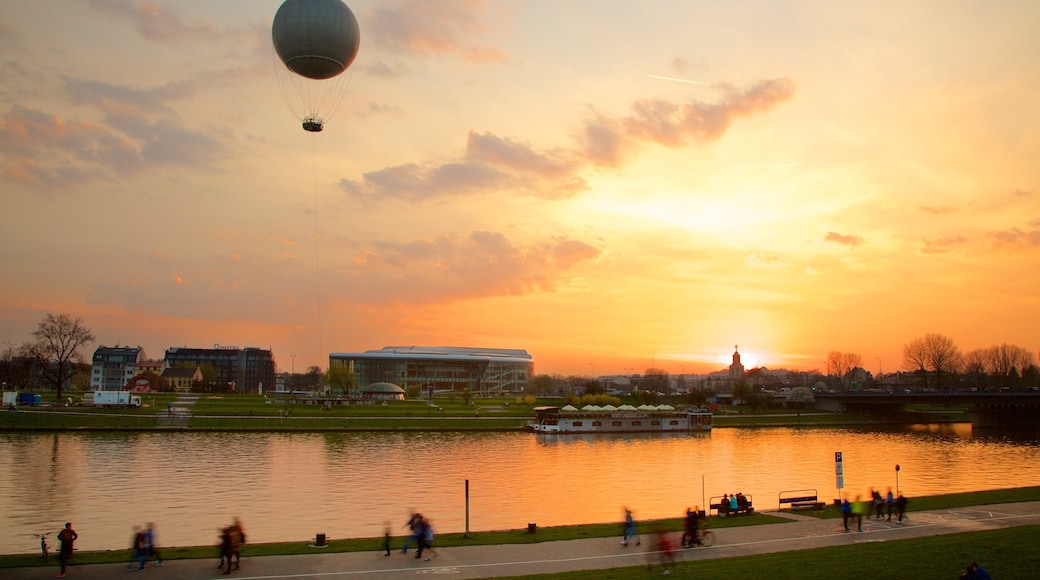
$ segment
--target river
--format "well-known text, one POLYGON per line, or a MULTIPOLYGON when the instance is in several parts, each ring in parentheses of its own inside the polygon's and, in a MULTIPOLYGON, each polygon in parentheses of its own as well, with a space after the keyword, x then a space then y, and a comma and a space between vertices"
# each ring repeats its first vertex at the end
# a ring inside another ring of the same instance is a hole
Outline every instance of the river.
POLYGON ((469 484, 469 530, 474 531, 619 521, 624 505, 632 508, 637 518, 679 517, 688 506, 702 505, 711 497, 739 491, 752 496, 759 510, 776 508, 780 491, 817 488, 821 501, 836 498, 834 452, 843 451, 846 494, 867 495, 871 486, 885 491, 897 484, 908 498, 921 495, 1040 485, 1040 443, 1034 434, 1018 438, 974 433, 969 424, 913 426, 888 429, 802 428, 718 428, 704 435, 638 435, 548 436, 525 433, 219 433, 167 432, 113 433, 0 433, 0 513, 4 513, 0 553, 22 553, 36 550, 35 532, 58 530, 68 520, 78 532, 80 550, 123 549, 129 545, 132 525, 155 522, 162 547, 216 543, 218 528, 241 516, 250 542, 304 541, 324 532, 330 539, 379 536, 387 523, 399 535, 411 507, 430 517, 438 533, 466 530, 466 480, 469 484))

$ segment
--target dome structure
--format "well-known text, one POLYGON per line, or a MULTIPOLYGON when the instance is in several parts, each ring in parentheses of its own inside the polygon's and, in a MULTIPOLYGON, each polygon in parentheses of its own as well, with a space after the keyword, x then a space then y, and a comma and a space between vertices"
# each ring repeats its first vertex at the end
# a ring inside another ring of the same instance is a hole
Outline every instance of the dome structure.
POLYGON ((387 400, 391 401, 404 400, 406 391, 398 385, 388 382, 378 382, 367 385, 362 391, 363 398, 374 400, 387 400))

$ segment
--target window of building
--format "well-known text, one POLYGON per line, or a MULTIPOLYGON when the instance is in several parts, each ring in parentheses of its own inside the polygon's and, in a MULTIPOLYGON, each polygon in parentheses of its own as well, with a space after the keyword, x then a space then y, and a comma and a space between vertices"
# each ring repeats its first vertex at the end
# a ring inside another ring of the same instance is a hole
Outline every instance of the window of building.
POLYGON ((574 427, 579 427, 583 425, 583 422, 581 421, 574 421, 573 424, 574 427))

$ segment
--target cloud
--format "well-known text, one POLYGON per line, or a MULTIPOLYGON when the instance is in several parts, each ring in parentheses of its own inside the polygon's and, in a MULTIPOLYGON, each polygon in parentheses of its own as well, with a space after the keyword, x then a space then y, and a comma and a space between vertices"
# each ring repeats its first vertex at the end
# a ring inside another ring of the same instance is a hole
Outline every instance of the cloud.
POLYGON ((767 110, 793 96, 793 82, 786 78, 762 80, 743 90, 726 85, 719 85, 724 92, 720 102, 708 103, 697 101, 681 104, 673 103, 660 99, 646 99, 634 102, 629 116, 618 119, 598 114, 587 122, 582 133, 585 139, 585 153, 593 164, 603 166, 616 166, 623 162, 626 154, 635 150, 638 143, 649 143, 675 148, 689 144, 711 142, 721 137, 734 120, 767 110))
POLYGON ((487 32, 487 28, 478 18, 485 8, 484 0, 445 0, 434 2, 423 0, 403 0, 392 3, 380 3, 364 20, 365 33, 364 40, 389 53, 414 54, 425 56, 459 56, 471 62, 486 63, 506 60, 506 55, 498 49, 486 44, 473 44, 466 38, 472 35, 487 32))
POLYGON ((754 252, 749 254, 745 262, 747 266, 751 267, 768 268, 777 268, 785 265, 781 257, 776 254, 768 252, 754 252))
POLYGON ((948 206, 923 206, 918 209, 922 212, 932 215, 940 215, 954 213, 959 210, 948 206))
POLYGON ((1018 228, 1010 228, 1012 229, 996 232, 990 232, 989 235, 993 241, 993 247, 996 249, 1022 249, 1040 247, 1040 229, 1035 229, 1031 231, 1024 231, 1018 228))
POLYGON ((340 181, 341 188, 352 196, 373 199, 395 199, 416 200, 426 198, 470 195, 495 192, 508 193, 553 199, 572 196, 587 187, 585 181, 576 174, 577 163, 569 152, 562 150, 538 151, 526 143, 501 138, 489 133, 480 134, 470 131, 464 157, 448 163, 423 165, 406 164, 363 174, 362 183, 345 179, 340 181))
POLYGON ((735 119, 769 109, 792 96, 793 85, 787 78, 760 81, 743 91, 724 86, 725 95, 720 102, 707 104, 699 102, 678 104, 656 99, 639 101, 633 104, 631 114, 620 118, 598 113, 581 128, 578 147, 541 149, 517 140, 500 137, 490 133, 469 132, 466 149, 461 158, 442 163, 410 163, 365 173, 361 181, 342 179, 338 184, 349 196, 370 199, 398 199, 415 200, 452 196, 504 193, 550 199, 570 198, 586 190, 588 185, 581 173, 594 166, 620 166, 646 142, 675 148, 694 142, 708 142, 718 139, 735 119))
POLYGON ((41 189, 61 188, 84 180, 104 180, 142 170, 147 164, 200 167, 211 166, 226 154, 226 147, 220 142, 206 134, 190 131, 168 120, 150 121, 138 115, 111 116, 112 125, 87 122, 68 121, 58 116, 16 105, 0 119, 0 167, 8 180, 41 189))
POLYGON ((403 302, 425 304, 480 298, 521 295, 541 291, 553 291, 566 270, 601 256, 601 250, 583 242, 563 237, 548 239, 530 246, 518 245, 499 232, 476 231, 465 237, 450 235, 404 243, 386 241, 370 243, 355 255, 355 262, 360 268, 351 274, 356 281, 348 286, 355 289, 353 300, 378 304, 399 303, 403 302))
POLYGON ((203 22, 184 23, 176 12, 150 1, 133 3, 122 2, 113 0, 86 0, 86 3, 96 10, 108 16, 125 20, 144 38, 158 42, 176 42, 186 40, 198 41, 203 40, 224 40, 227 36, 227 31, 218 29, 211 24, 203 22))
POLYGON ((115 131, 97 124, 65 121, 59 117, 16 105, 0 121, 0 162, 7 180, 41 188, 50 188, 85 179, 111 178, 117 171, 138 166, 142 157, 137 147, 115 131))
MULTIPOLYGON (((525 245, 494 231, 475 231, 465 236, 445 235, 435 238, 399 242, 383 240, 350 243, 349 261, 340 265, 324 264, 320 283, 327 301, 375 307, 402 304, 425 305, 553 291, 567 280, 569 272, 600 257, 601 249, 567 236, 550 237, 525 245)), ((313 303, 315 294, 313 264, 287 258, 276 246, 267 251, 252 252, 235 249, 207 257, 177 258, 156 252, 123 280, 108 280, 91 288, 86 297, 87 303, 103 306, 112 305, 168 317, 181 317, 197 320, 260 320, 274 324, 291 323, 300 316, 299 308, 313 303), (279 280, 275 292, 269 292, 272 280, 279 280)))
POLYGON ((924 240, 925 245, 920 251, 925 254, 941 254, 949 252, 953 247, 967 244, 968 240, 965 236, 955 236, 953 237, 948 237, 935 240, 924 240))
POLYGON ((854 247, 861 245, 865 240, 860 236, 850 235, 845 235, 833 232, 828 232, 825 237, 825 242, 832 242, 847 246, 854 247))

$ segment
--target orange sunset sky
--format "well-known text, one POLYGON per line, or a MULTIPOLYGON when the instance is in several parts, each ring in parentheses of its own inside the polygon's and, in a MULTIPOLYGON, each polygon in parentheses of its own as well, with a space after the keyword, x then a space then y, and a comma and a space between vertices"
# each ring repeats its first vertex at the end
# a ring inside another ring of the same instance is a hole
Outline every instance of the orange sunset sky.
POLYGON ((0 6, 0 243, 0 338, 6 347, 23 343, 48 311, 81 317, 102 345, 141 345, 152 359, 169 347, 254 346, 273 349, 281 371, 327 365, 328 353, 363 351, 389 345, 447 345, 527 349, 539 374, 641 373, 652 365, 673 373, 717 371, 739 343, 745 366, 823 370, 829 350, 860 353, 870 372, 899 370, 904 343, 930 332, 948 335, 964 351, 1005 342, 1040 351, 1040 3, 1024 1, 608 1, 354 0, 362 41, 341 106, 320 134, 305 133, 291 114, 275 80, 270 28, 279 0, 5 0, 0 6))

